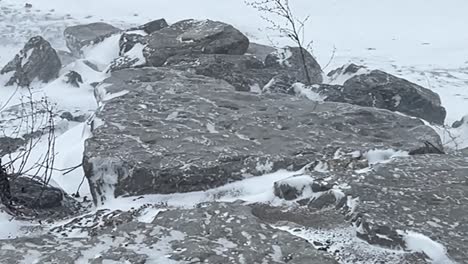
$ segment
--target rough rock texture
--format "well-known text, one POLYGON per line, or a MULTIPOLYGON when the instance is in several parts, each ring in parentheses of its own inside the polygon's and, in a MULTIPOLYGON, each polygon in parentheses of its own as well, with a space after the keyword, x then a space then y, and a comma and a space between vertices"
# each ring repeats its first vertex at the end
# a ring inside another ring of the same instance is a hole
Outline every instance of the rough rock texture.
POLYGON ((165 19, 161 18, 161 19, 154 20, 140 26, 129 29, 129 31, 136 30, 143 30, 146 34, 150 34, 154 32, 158 31, 169 26, 165 19))
POLYGON ((270 46, 254 43, 251 42, 246 52, 248 54, 255 56, 255 57, 263 62, 264 62, 267 56, 276 51, 276 48, 270 46))
POLYGON ((51 46, 49 42, 48 42, 40 36, 37 36, 32 38, 26 43, 24 47, 4 68, 0 70, 0 74, 4 74, 13 72, 12 76, 6 84, 7 85, 12 85, 16 84, 25 87, 29 86, 33 80, 37 78, 40 81, 45 82, 49 82, 57 77, 62 65, 56 51, 51 46))
POLYGON ((265 59, 265 64, 267 68, 280 69, 286 69, 286 74, 300 82, 311 84, 315 84, 322 83, 323 80, 321 67, 314 58, 307 50, 303 49, 302 50, 298 47, 285 47, 274 52, 268 55, 265 59), (304 59, 306 65, 307 71, 305 70, 304 65, 304 59), (307 81, 310 79, 310 82, 307 81))
MULTIPOLYGON (((300 264, 333 264, 338 263, 326 253, 317 250, 305 241, 286 232, 272 228, 253 216, 249 207, 233 204, 205 204, 195 209, 176 209, 161 213, 152 221, 141 222, 134 214, 111 212, 101 212, 88 215, 89 219, 103 219, 102 224, 94 225, 89 235, 82 238, 74 238, 60 239, 52 234, 35 238, 21 238, 10 240, 5 244, 0 240, 0 263, 24 263, 29 259, 37 260, 37 264, 54 263, 70 264, 75 263, 91 263, 95 264, 112 263, 206 263, 210 264, 229 263, 237 264, 250 263, 268 263, 277 264, 281 263, 300 264), (38 246, 42 246, 40 252, 36 251, 38 246)), ((85 218, 74 220, 75 224, 67 224, 56 230, 66 236, 75 227, 82 230, 87 223, 85 218), (78 222, 82 223, 79 227, 78 222)))
POLYGON ((393 111, 397 111, 408 115, 422 118, 430 122, 438 124, 443 124, 446 115, 446 111, 441 105, 440 97, 435 93, 430 90, 415 84, 408 81, 378 70, 374 70, 368 74, 355 76, 344 83, 343 91, 347 102, 364 106, 369 106, 387 109, 393 111))
MULTIPOLYGON (((343 222, 329 211, 334 210, 341 213, 347 220, 356 226, 357 236, 371 244, 389 248, 398 248, 409 249, 406 240, 407 235, 416 232, 424 235, 446 247, 448 256, 458 263, 466 263, 468 259, 468 225, 464 219, 468 210, 468 186, 467 182, 468 166, 468 159, 462 156, 446 155, 419 155, 402 158, 397 158, 389 162, 373 165, 372 170, 360 171, 336 172, 328 171, 320 173, 314 172, 314 183, 319 184, 323 180, 336 186, 328 191, 324 190, 314 190, 310 201, 300 203, 307 206, 310 211, 299 211, 295 209, 268 208, 263 205, 254 206, 254 214, 262 219, 274 222, 281 221, 287 221, 296 223, 306 227, 334 229, 342 226, 343 222), (317 216, 321 221, 304 220, 309 213, 317 216), (323 222, 328 223, 325 228, 323 222)), ((289 187, 297 190, 301 185, 292 179, 286 180, 289 187)), ((449 263, 447 259, 439 258, 433 263, 449 263)), ((303 179, 299 179, 303 187, 309 186, 303 179)))
POLYGON ((151 66, 162 66, 168 58, 175 55, 188 54, 222 54, 241 55, 245 53, 249 45, 249 41, 247 37, 230 25, 221 22, 217 22, 209 20, 200 21, 192 20, 183 20, 153 33, 149 37, 150 39, 144 53, 147 63, 151 66))
POLYGON ((69 71, 65 76, 65 82, 72 85, 72 86, 76 87, 80 87, 80 83, 81 85, 83 82, 82 76, 77 72, 75 71, 69 71))
POLYGON ((20 138, 2 137, 0 137, 0 157, 2 157, 7 154, 15 152, 19 147, 25 144, 25 140, 20 138))
MULTIPOLYGON (((267 55, 267 63, 263 63, 254 55, 236 55, 214 54, 177 55, 170 58, 166 61, 165 66, 172 68, 227 81, 230 84, 234 86, 237 91, 249 91, 257 93, 268 92, 277 92, 293 94, 291 86, 297 82, 301 82, 306 83, 307 81, 303 73, 303 68, 298 62, 300 54, 296 52, 287 52, 288 49, 297 50, 296 48, 287 48, 276 51, 267 55), (277 59, 280 53, 288 54, 288 58, 277 59)), ((304 51, 309 59, 309 70, 316 73, 321 72, 320 67, 308 52, 304 51)), ((321 75, 313 81, 316 82, 322 82, 321 75)))
POLYGON ((77 214, 80 210, 80 205, 72 198, 67 195, 60 189, 45 185, 28 177, 15 177, 10 180, 11 200, 14 207, 20 216, 37 220, 45 219, 50 220, 55 220, 77 214))
POLYGON ((148 44, 149 38, 149 34, 153 33, 162 29, 168 27, 168 25, 165 19, 159 19, 147 23, 143 25, 129 29, 123 33, 119 41, 119 45, 120 49, 119 54, 123 55, 132 49, 137 43, 144 45, 148 44))
POLYGON ((218 79, 223 80, 234 86, 237 91, 251 91, 260 93, 262 88, 278 73, 265 68, 264 63, 255 57, 250 55, 236 55, 214 54, 202 54, 200 55, 181 55, 172 57, 167 60, 165 66, 174 69, 181 70, 218 79))
POLYGON ((360 73, 359 70, 363 68, 352 64, 346 68, 337 70, 334 77, 338 78, 343 74, 349 75, 349 79, 345 81, 343 85, 331 85, 323 84, 310 86, 309 89, 319 94, 323 97, 325 101, 342 102, 358 105, 386 109, 392 111, 397 111, 411 116, 418 117, 437 124, 443 124, 446 114, 445 108, 441 106, 440 96, 430 90, 410 82, 404 79, 399 78, 379 70, 374 70, 367 73, 360 73))
POLYGON ((111 25, 101 22, 96 23, 87 24, 68 27, 65 29, 64 34, 67 46, 72 53, 76 56, 80 56, 82 52, 81 49, 85 46, 96 44, 100 42, 109 36, 118 33, 122 30, 111 25))
POLYGON ((183 192, 207 189, 241 179, 248 175, 257 175, 283 168, 297 169, 324 156, 334 154, 340 147, 344 152, 363 151, 375 148, 391 148, 410 151, 424 147, 423 141, 427 140, 440 147, 440 138, 435 132, 420 121, 386 111, 336 103, 317 103, 294 97, 275 94, 260 96, 249 93, 233 92, 234 88, 225 82, 189 73, 161 68, 141 68, 114 72, 98 89, 98 101, 106 106, 96 113, 97 120, 92 138, 87 140, 85 145, 84 162, 85 173, 89 180, 95 201, 99 203, 108 195, 112 196, 183 192))

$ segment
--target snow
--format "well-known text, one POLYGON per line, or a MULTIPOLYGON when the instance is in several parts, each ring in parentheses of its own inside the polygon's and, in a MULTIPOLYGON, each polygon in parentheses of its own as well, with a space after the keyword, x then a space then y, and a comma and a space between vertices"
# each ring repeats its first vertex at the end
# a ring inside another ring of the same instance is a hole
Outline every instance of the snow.
POLYGON ((119 40, 122 34, 114 34, 103 41, 97 44, 88 46, 83 48, 83 53, 85 58, 97 66, 101 71, 105 70, 108 65, 115 59, 119 57, 119 40))
POLYGON ((431 259, 433 264, 455 264, 447 255, 447 251, 443 245, 434 241, 428 237, 422 234, 414 232, 408 231, 404 236, 404 240, 408 249, 415 252, 420 252, 425 254, 431 259))
MULTIPOLYGON (((428 88, 439 94, 443 105, 447 111, 446 126, 468 114, 468 50, 466 46, 468 35, 460 33, 466 31, 468 2, 464 0, 431 1, 423 0, 406 1, 402 0, 297 0, 289 2, 300 17, 311 14, 310 24, 306 25, 306 38, 314 40, 314 55, 322 66, 329 61, 332 51, 336 46, 336 53, 326 71, 352 63, 365 66, 369 69, 380 69, 428 88)), ((44 14, 51 9, 52 17, 71 14, 66 24, 104 20, 119 26, 131 27, 162 17, 170 23, 187 18, 220 20, 232 24, 248 35, 253 42, 270 45, 270 38, 282 45, 292 45, 288 40, 278 38, 276 34, 264 29, 268 24, 260 18, 256 11, 244 5, 243 1, 204 0, 203 4, 187 0, 136 0, 132 1, 100 0, 30 0, 36 15, 44 14)), ((35 102, 46 96, 61 112, 68 111, 75 115, 91 116, 97 105, 94 95, 95 90, 89 83, 100 81, 109 76, 103 72, 113 60, 119 57, 118 42, 121 34, 116 34, 98 44, 84 48, 84 58, 64 66, 58 79, 48 84, 33 82, 33 95, 35 102), (65 84, 63 76, 70 70, 79 71, 85 83, 78 89, 65 84), (95 64, 100 71, 96 71, 86 65, 86 61, 95 64)), ((113 195, 112 185, 107 188, 107 199, 95 209, 107 208, 112 210, 121 209, 126 210, 146 204, 165 204, 176 207, 190 208, 202 202, 244 200, 248 203, 265 202, 276 204, 285 203, 273 195, 273 183, 296 176, 297 184, 302 186, 310 180, 302 171, 294 172, 282 170, 271 173, 271 163, 258 163, 257 169, 268 174, 247 179, 203 192, 163 195, 148 195, 140 199, 130 197, 111 199, 113 195)), ((56 119, 64 130, 56 136, 56 169, 66 169, 80 164, 83 156, 84 142, 91 135, 87 123, 77 123, 56 119)), ((353 251, 368 250, 378 258, 398 252, 372 247, 355 238, 354 230, 332 230, 292 232, 309 240, 325 241, 333 237, 336 248, 351 247, 353 251)), ((441 245, 420 234, 408 232, 404 239, 411 250, 426 253, 436 263, 446 263, 446 251, 441 245)), ((70 193, 75 193, 82 181, 80 196, 90 195, 89 187, 81 168, 66 174, 62 171, 53 171, 52 183, 70 193)), ((0 75, 0 117, 2 121, 11 117, 5 109, 19 105, 28 92, 18 87, 3 87, 10 75, 0 75)), ((457 128, 432 126, 440 134, 446 147, 453 149, 468 148, 468 122, 457 128)), ((0 238, 25 234, 22 228, 31 224, 12 220, 0 210, 0 238)), ((18 44, 24 39, 12 39, 8 42, 8 37, 0 36, 0 67, 6 64, 23 47, 18 44)), ((389 162, 394 158, 407 156, 406 152, 390 150, 372 150, 364 154, 371 166, 383 162, 389 162)), ((113 165, 120 160, 96 161, 96 169, 101 171, 100 177, 111 185, 117 180, 113 165)), ((40 26, 65 22, 61 20, 45 22, 24 19, 20 26, 30 28, 35 35, 40 26)), ((320 95, 300 85, 294 85, 295 93, 315 101, 324 101, 320 95)), ((162 209, 148 208, 138 220, 149 223, 162 209)), ((125 55, 143 62, 142 45, 138 44, 125 55)), ((37 160, 46 148, 46 142, 43 138, 32 154, 32 160, 37 160)), ((2 6, 15 6, 19 10, 23 10, 23 2, 15 0, 1 0, 2 6)), ((325 81, 332 84, 340 84, 355 75, 343 75, 338 78, 325 81)), ((87 252, 81 262, 86 263, 98 253, 98 247, 87 252)), ((286 64, 291 52, 286 49, 281 53, 280 62, 286 64)), ((115 94, 101 94, 101 99, 105 100, 124 95, 126 91, 115 94)), ((156 262, 167 261, 163 253, 152 253, 156 262)), ((51 39, 55 48, 64 48, 62 39, 51 39)), ((314 170, 327 173, 326 164, 318 164, 314 170)), ((41 31, 51 38, 56 27, 52 27, 41 31)), ((217 132, 213 124, 207 122, 206 127, 211 134, 217 132)), ((252 86, 252 91, 259 93, 267 87, 252 86)), ((357 198, 347 200, 353 208, 358 202, 357 198)), ((13 133, 17 124, 9 123, 9 133, 13 133)), ((168 120, 177 118, 178 111, 168 115, 168 120)), ((18 31, 16 35, 26 35, 32 32, 18 31)), ((337 189, 333 192, 338 196, 344 194, 337 189)), ((357 74, 364 74, 368 70, 360 69, 357 74)), ((0 21, 1 28, 8 20, 0 21)), ((249 139, 239 133, 238 138, 249 139)), ((395 104, 402 99, 395 97, 395 104)), ((23 14, 29 19, 32 14, 23 14)), ((143 35, 146 33, 131 31, 143 35)))
POLYGON ((379 149, 375 149, 369 151, 364 154, 364 156, 368 161, 369 165, 374 165, 380 163, 386 163, 397 157, 405 157, 409 156, 408 152, 404 151, 399 151, 391 149, 384 149, 386 150, 379 149))
POLYGON ((305 85, 301 83, 296 83, 292 85, 292 89, 293 89, 295 94, 300 97, 304 97, 310 100, 322 102, 327 98, 315 92, 305 85))

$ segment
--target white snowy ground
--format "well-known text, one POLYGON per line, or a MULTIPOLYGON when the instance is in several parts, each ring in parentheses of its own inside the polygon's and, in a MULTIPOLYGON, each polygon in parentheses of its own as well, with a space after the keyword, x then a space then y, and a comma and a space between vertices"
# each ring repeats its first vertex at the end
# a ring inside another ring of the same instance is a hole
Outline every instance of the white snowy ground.
MULTIPOLYGON (((468 24, 468 0, 378 0, 292 0, 291 4, 299 17, 310 14, 311 18, 306 33, 308 38, 314 40, 314 54, 322 66, 329 64, 324 71, 328 71, 348 63, 365 65, 372 69, 380 69, 417 83, 438 93, 447 112, 446 124, 450 126, 455 121, 468 114, 468 35, 464 33, 468 24), (336 53, 330 62, 332 52, 336 47, 336 53)), ((159 18, 164 18, 170 23, 186 18, 209 19, 224 21, 232 24, 247 34, 252 41, 269 45, 268 36, 282 45, 290 44, 286 40, 277 38, 274 33, 264 30, 267 24, 259 18, 259 14, 244 4, 242 0, 135 0, 131 1, 117 0, 29 0, 33 7, 30 11, 23 8, 26 1, 10 0, 0 0, 0 10, 9 9, 0 15, 0 28, 5 28, 0 34, 0 67, 12 58, 28 38, 35 34, 42 34, 58 49, 66 49, 61 34, 65 25, 94 22, 102 20, 124 28, 159 18)), ((138 204, 167 202, 172 206, 190 207, 198 202, 217 200, 224 201, 240 198, 250 201, 275 201, 272 191, 273 182, 298 173, 281 171, 275 173, 233 184, 205 192, 182 194, 149 196, 142 200, 134 201, 130 198, 112 200, 103 207, 127 209, 138 204)), ((59 111, 68 111, 74 114, 90 114, 96 107, 92 87, 88 85, 76 88, 66 85, 61 78, 47 85, 36 83, 33 91, 36 99, 46 95, 59 111)), ((72 167, 81 162, 84 140, 91 135, 86 124, 60 121, 61 130, 57 139, 57 154, 56 167, 60 169, 72 167)), ((412 245, 415 251, 426 251, 436 263, 444 263, 446 257, 440 245, 416 234, 408 233, 408 245, 412 245), (414 243, 417 239, 426 243, 414 243)), ((107 65, 115 56, 117 38, 113 37, 87 52, 87 58, 99 65, 107 65)), ((457 129, 436 128, 441 134, 448 147, 457 148, 468 147, 468 124, 457 129)), ((54 172, 53 183, 70 193, 75 193, 83 177, 81 169, 66 175, 58 171, 54 172)), ((13 87, 3 87, 7 77, 0 77, 0 109, 20 103, 26 91, 13 87)), ((24 235, 20 228, 31 224, 12 221, 0 211, 0 238, 24 235)), ((73 68, 83 73, 85 84, 102 80, 107 75, 91 70, 81 60, 62 69, 62 74, 73 68)), ((307 230, 297 235, 312 239, 327 237, 331 234, 318 234, 307 230)), ((35 149, 33 156, 40 156, 44 149, 45 142, 35 149)), ((342 237, 351 237, 353 230, 341 230, 342 237)), ((86 182, 81 190, 81 195, 90 194, 86 182)), ((11 117, 0 110, 0 121, 11 117)), ((13 131, 16 124, 12 122, 6 128, 13 131)), ((378 254, 385 254, 385 250, 375 249, 378 254)), ((379 161, 379 152, 371 156, 379 161)), ((148 212, 149 219, 158 211, 148 212)), ((385 159, 394 152, 386 152, 385 159)))

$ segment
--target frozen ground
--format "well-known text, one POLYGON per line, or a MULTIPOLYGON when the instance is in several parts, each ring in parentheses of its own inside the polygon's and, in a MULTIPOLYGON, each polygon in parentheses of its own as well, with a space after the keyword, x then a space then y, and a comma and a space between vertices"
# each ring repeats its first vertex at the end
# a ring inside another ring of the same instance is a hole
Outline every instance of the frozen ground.
MULTIPOLYGON (((424 86, 438 93, 447 112, 446 124, 450 125, 468 114, 468 35, 464 33, 468 24, 468 2, 464 0, 429 1, 425 0, 293 0, 293 6, 300 16, 310 14, 311 18, 306 35, 314 41, 314 54, 322 66, 328 65, 325 72, 351 62, 386 71, 424 86), (332 52, 336 47, 336 54, 330 62, 332 52)), ((123 28, 142 23, 161 17, 167 19, 169 23, 186 18, 193 18, 221 20, 232 24, 246 33, 254 42, 270 44, 266 36, 270 36, 281 44, 289 44, 284 40, 276 38, 274 33, 263 30, 266 25, 254 10, 245 6, 242 0, 205 0, 201 1, 179 0, 135 0, 131 1, 109 0, 30 0, 33 9, 25 9, 23 0, 0 0, 0 67, 9 61, 29 37, 40 34, 50 41, 55 48, 66 50, 62 35, 63 29, 68 25, 104 20, 123 28)), ((132 206, 149 202, 173 202, 172 206, 190 206, 197 202, 216 200, 226 201, 241 197, 250 201, 270 201, 272 182, 292 175, 292 172, 280 172, 257 179, 266 188, 248 188, 255 179, 206 193, 195 193, 188 195, 158 196, 147 197, 144 201, 114 200, 105 206, 112 209, 128 209, 132 206), (218 195, 224 190, 238 195, 218 195)), ((56 105, 58 110, 88 115, 96 108, 92 86, 86 85, 78 89, 68 86, 59 79, 48 85, 36 84, 33 91, 36 100, 45 95, 56 105)), ((57 169, 66 168, 79 164, 81 160, 84 141, 90 134, 85 123, 69 123, 63 125, 64 129, 57 137, 57 169)), ((457 129, 437 128, 449 148, 468 148, 468 124, 457 129)), ((75 192, 83 177, 81 169, 65 175, 58 171, 54 172, 53 182, 69 193, 75 192)), ((6 77, 0 77, 0 109, 19 104, 25 92, 12 87, 2 87, 6 77)), ((87 58, 104 65, 117 55, 109 53, 95 52, 109 50, 109 46, 116 45, 116 39, 112 39, 90 51, 87 58)), ((29 224, 12 222, 6 215, 0 213, 0 238, 21 235, 20 227, 29 224)), ((84 77, 86 83, 102 80, 106 75, 88 69, 84 77)), ((64 68, 63 73, 72 69, 86 69, 81 60, 64 68)), ((1 113, 1 122, 12 117, 1 113)), ((81 189, 82 195, 90 194, 86 187, 81 189)), ((311 234, 309 230, 297 235, 306 236, 311 234)), ((40 145, 35 152, 39 153, 44 146, 40 145)), ((11 129, 16 124, 9 124, 11 129)))

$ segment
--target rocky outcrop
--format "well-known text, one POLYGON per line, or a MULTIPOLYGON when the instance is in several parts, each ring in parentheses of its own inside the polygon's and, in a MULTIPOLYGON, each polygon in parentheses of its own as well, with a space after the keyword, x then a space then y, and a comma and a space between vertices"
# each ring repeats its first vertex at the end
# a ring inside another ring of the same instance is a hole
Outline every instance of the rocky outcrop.
POLYGON ((82 262, 87 263, 206 263, 210 264, 227 263, 241 264, 246 263, 268 263, 277 264, 281 263, 300 264, 337 264, 335 260, 327 254, 314 248, 306 241, 283 231, 270 227, 253 216, 249 207, 236 204, 211 203, 202 205, 193 209, 178 209, 162 212, 148 221, 142 221, 139 215, 142 211, 136 211, 132 213, 100 211, 72 221, 56 229, 51 234, 34 238, 20 238, 8 240, 8 246, 3 247, 0 253, 0 262, 16 264, 32 258, 38 263, 60 263, 69 264, 82 262), (59 239, 55 234, 67 237, 77 232, 86 230, 86 226, 98 219, 102 219, 104 223, 89 228, 86 236, 59 239), (43 245, 39 256, 33 255, 37 247, 43 245), (83 223, 80 227, 77 222, 83 223))
POLYGON ((14 152, 20 147, 26 143, 24 139, 20 138, 2 137, 0 137, 0 157, 2 157, 5 155, 10 154, 14 152))
POLYGON ((377 148, 391 148, 408 151, 424 147, 423 141, 429 141, 441 148, 440 138, 431 128, 424 126, 422 122, 386 111, 336 103, 317 103, 295 97, 273 94, 259 96, 254 94, 235 92, 233 87, 225 82, 184 72, 161 68, 124 69, 115 73, 99 87, 98 100, 105 105, 96 115, 98 121, 92 138, 86 141, 84 161, 85 173, 89 180, 95 201, 99 204, 107 196, 135 195, 197 191, 218 186, 241 179, 249 175, 257 175, 283 168, 297 169, 326 155, 332 155, 340 148, 345 152, 362 151, 377 148), (331 142, 329 147, 322 142, 331 142))
MULTIPOLYGON (((254 55, 240 55, 210 54, 180 55, 174 56, 168 59, 164 66, 193 73, 227 81, 230 84, 234 86, 237 91, 249 91, 257 93, 272 92, 291 93, 291 87, 294 83, 299 82, 307 83, 308 81, 304 73, 304 69, 301 63, 300 54, 296 48, 292 48, 286 47, 286 48, 275 51, 267 55, 265 62, 260 60, 254 55), (287 57, 278 58, 280 53, 287 57)), ((313 84, 322 82, 322 78, 320 74, 321 70, 318 64, 308 52, 304 50, 308 63, 309 76, 316 76, 312 80, 313 84)))
POLYGON ((80 212, 80 207, 79 203, 59 189, 42 183, 29 177, 14 177, 10 179, 11 204, 15 215, 29 219, 40 220, 46 220, 51 221, 71 216, 80 212))
POLYGON ((418 117, 437 124, 443 124, 446 115, 446 111, 441 105, 440 97, 435 93, 430 90, 405 80, 381 71, 375 70, 366 75, 359 75, 350 79, 344 83, 343 93, 345 93, 348 100, 358 105, 376 107, 396 111, 413 116, 418 117))
POLYGON ((115 27, 109 24, 101 22, 86 24, 68 27, 65 29, 64 34, 67 46, 72 53, 76 56, 81 56, 82 52, 82 48, 86 46, 96 44, 102 41, 106 38, 114 34, 121 32, 121 29, 115 27))
POLYGON ((149 41, 147 46, 144 51, 144 55, 149 66, 163 66, 167 59, 175 55, 190 54, 220 54, 241 55, 245 53, 249 45, 249 39, 239 31, 230 25, 221 22, 217 22, 209 20, 200 21, 192 20, 183 20, 153 33, 149 37, 149 41))
POLYGON ((37 36, 32 38, 26 43, 24 47, 4 68, 0 70, 0 74, 6 74, 11 72, 12 76, 6 84, 7 85, 12 85, 16 84, 23 87, 29 86, 33 80, 37 79, 43 82, 48 82, 58 77, 58 74, 62 65, 57 53, 46 40, 39 36, 37 36))
POLYGON ((346 80, 343 85, 331 85, 323 84, 310 86, 308 89, 319 94, 323 97, 325 101, 342 102, 358 105, 379 108, 402 113, 407 115, 424 119, 432 123, 439 124, 443 124, 446 114, 446 109, 442 107, 439 95, 430 90, 408 81, 379 70, 370 71, 366 70, 361 73, 362 67, 351 65, 346 68, 336 70, 334 77, 346 80), (340 74, 348 75, 346 77, 340 74))

